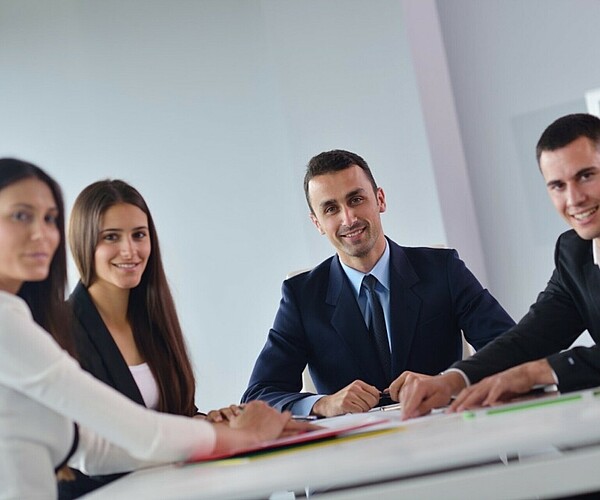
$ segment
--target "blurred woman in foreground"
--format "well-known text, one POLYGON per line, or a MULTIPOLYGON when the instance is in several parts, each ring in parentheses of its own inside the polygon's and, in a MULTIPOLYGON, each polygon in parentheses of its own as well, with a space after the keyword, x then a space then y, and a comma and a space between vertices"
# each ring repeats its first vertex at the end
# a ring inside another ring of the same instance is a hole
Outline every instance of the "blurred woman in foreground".
POLYGON ((251 404, 227 425, 153 412, 133 402, 85 372, 65 350, 72 349, 63 309, 66 274, 63 203, 59 185, 35 165, 13 159, 0 159, 0 486, 0 498, 32 498, 57 496, 55 472, 67 463, 89 473, 104 474, 129 470, 153 463, 179 461, 234 449, 307 428, 290 421, 290 414, 280 414, 263 404, 251 404))

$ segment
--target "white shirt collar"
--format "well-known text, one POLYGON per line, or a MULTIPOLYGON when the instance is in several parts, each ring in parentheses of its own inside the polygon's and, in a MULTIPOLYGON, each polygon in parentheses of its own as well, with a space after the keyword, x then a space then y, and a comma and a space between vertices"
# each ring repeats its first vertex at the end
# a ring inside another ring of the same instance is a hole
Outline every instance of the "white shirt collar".
POLYGON ((600 266, 600 238, 594 238, 592 241, 593 260, 596 265, 600 266))

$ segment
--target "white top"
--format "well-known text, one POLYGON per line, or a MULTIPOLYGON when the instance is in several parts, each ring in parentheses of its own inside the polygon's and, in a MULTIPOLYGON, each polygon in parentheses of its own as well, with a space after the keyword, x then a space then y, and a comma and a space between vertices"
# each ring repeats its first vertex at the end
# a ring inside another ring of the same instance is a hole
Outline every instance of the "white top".
POLYGON ((150 368, 147 363, 143 363, 139 365, 128 366, 131 372, 137 386, 142 396, 144 403, 147 408, 156 409, 158 408, 159 397, 158 386, 150 368))
POLYGON ((105 474, 126 471, 153 463, 185 460, 193 455, 208 454, 215 448, 216 434, 211 424, 201 420, 149 411, 102 383, 80 368, 77 362, 58 346, 51 336, 35 323, 25 302, 17 296, 0 291, 0 499, 53 498, 57 495, 54 468, 62 462, 72 446, 74 436, 73 419, 80 424, 80 438, 79 445, 69 464, 89 474, 105 474))

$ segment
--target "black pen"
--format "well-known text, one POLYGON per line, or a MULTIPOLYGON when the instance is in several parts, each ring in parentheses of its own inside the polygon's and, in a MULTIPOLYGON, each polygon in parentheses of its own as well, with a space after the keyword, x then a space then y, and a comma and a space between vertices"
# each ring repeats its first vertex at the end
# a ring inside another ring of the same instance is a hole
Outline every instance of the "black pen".
POLYGON ((391 398, 390 394, 386 392, 380 391, 380 398, 379 402, 377 406, 382 406, 395 403, 391 398))

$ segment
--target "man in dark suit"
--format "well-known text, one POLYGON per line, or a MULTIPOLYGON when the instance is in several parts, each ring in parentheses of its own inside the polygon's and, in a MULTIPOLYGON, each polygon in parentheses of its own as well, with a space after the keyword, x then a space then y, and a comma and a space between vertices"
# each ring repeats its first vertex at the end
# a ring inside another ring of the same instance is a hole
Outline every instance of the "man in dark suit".
POLYGON ((399 374, 408 369, 435 374, 462 356, 461 329, 472 346, 479 348, 515 324, 509 316, 466 267, 454 250, 401 247, 384 236, 380 216, 386 209, 385 193, 376 183, 366 162, 358 155, 346 151, 336 150, 319 154, 309 162, 304 182, 305 195, 310 209, 310 218, 321 234, 326 235, 338 253, 310 271, 286 280, 283 284, 280 307, 265 345, 258 358, 242 401, 262 399, 277 408, 295 413, 331 416, 343 413, 366 411, 379 404, 381 394, 399 374), (302 373, 307 363, 319 395, 301 393, 302 373), (366 275, 373 275, 373 290, 366 288, 362 281, 366 275))
POLYGON ((392 399, 402 400, 404 417, 408 418, 426 413, 433 408, 447 404, 453 395, 459 394, 450 410, 460 410, 481 405, 486 405, 527 392, 537 385, 556 384, 561 392, 600 386, 600 349, 597 343, 600 339, 600 205, 600 118, 585 114, 574 114, 559 118, 544 131, 537 144, 537 160, 551 199, 558 213, 574 228, 558 237, 555 252, 555 269, 546 288, 531 307, 527 315, 512 329, 467 360, 456 363, 444 374, 433 377, 407 372, 401 375, 390 387, 392 399), (586 328, 596 343, 593 347, 576 347, 565 351, 586 328))

